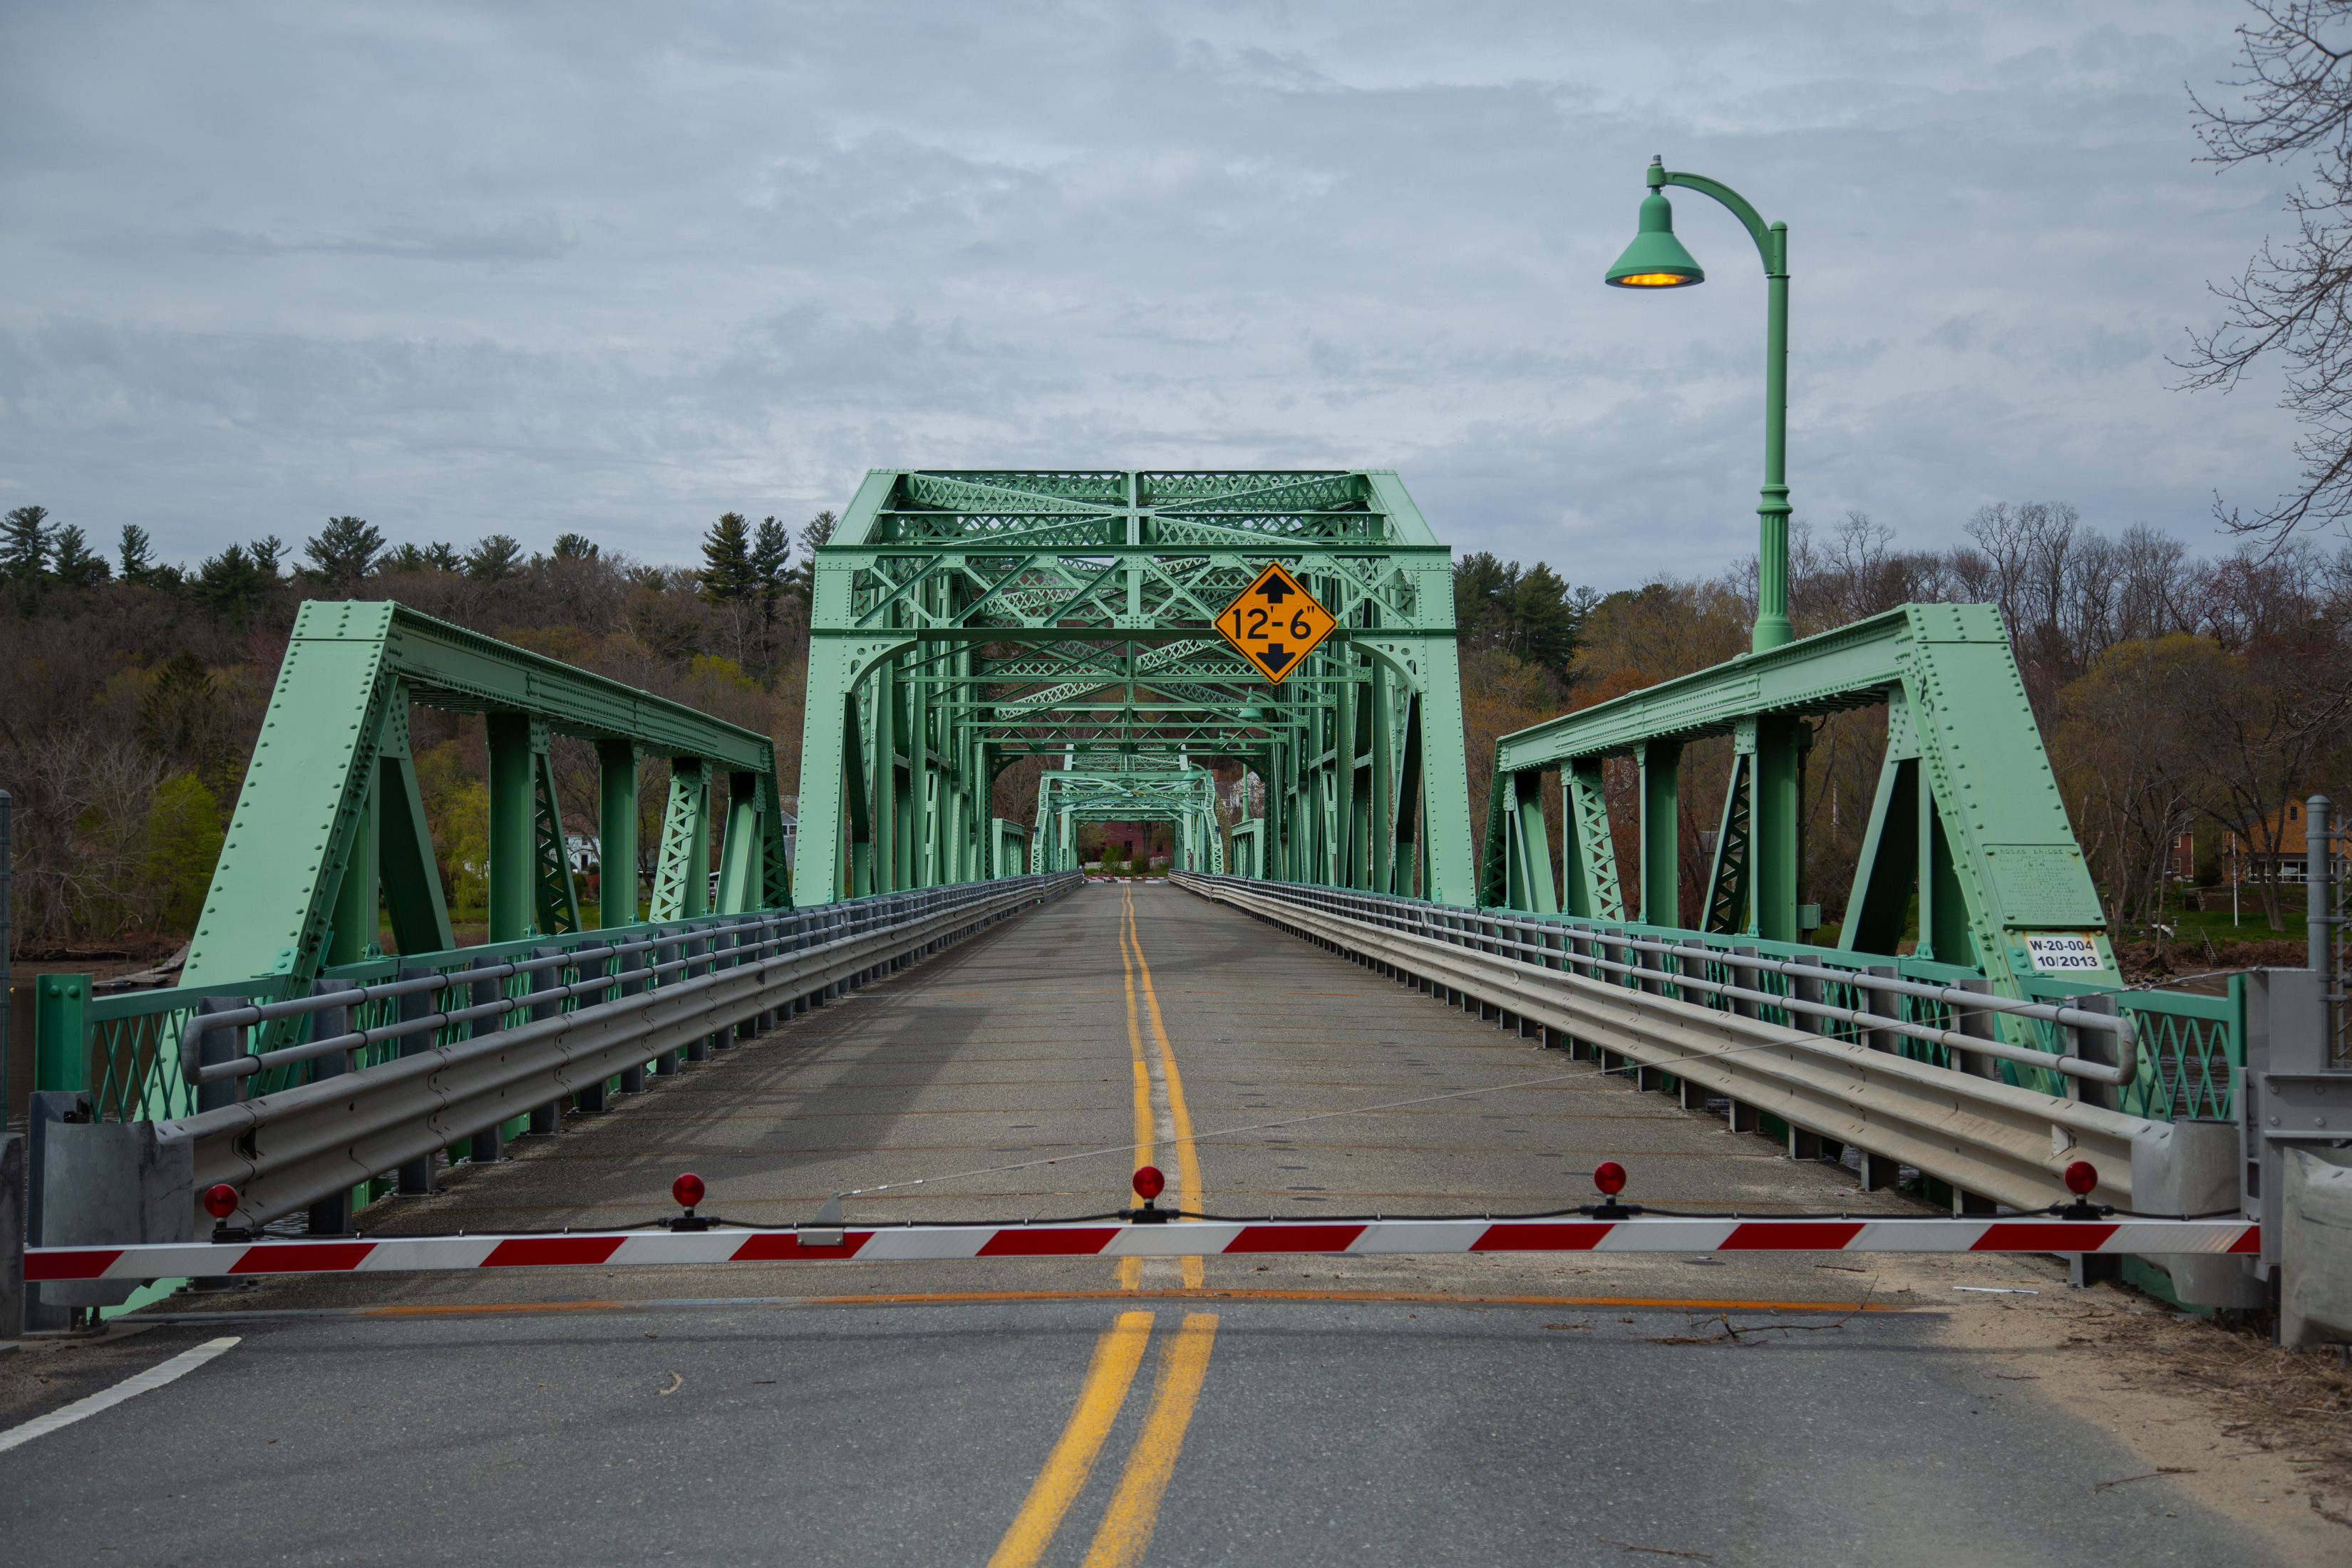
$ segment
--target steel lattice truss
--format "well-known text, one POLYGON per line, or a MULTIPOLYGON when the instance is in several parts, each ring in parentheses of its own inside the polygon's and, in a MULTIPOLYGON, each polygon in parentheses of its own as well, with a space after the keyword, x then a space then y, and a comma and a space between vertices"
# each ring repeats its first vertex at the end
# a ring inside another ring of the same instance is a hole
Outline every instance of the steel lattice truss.
POLYGON ((1047 771, 1040 776, 1035 819, 1040 827, 1032 841, 1030 870, 1034 873, 1076 869, 1080 866, 1075 827, 1081 822, 1167 822, 1175 825, 1172 870, 1223 872, 1225 863, 1216 805, 1216 780, 1207 770, 1186 766, 1153 767, 1110 773, 1083 772, 1071 768, 1047 771))
MULTIPOLYGON (((656 920, 713 913, 708 878, 715 815, 723 836, 715 912, 733 913, 789 903, 772 738, 389 602, 310 602, 301 605, 188 956, 183 984, 198 986, 279 974, 289 991, 309 984, 323 965, 355 963, 376 953, 379 899, 401 953, 443 952, 457 947, 410 745, 411 704, 483 718, 487 731, 488 816, 485 872, 488 939, 494 942, 579 931, 583 917, 570 869, 549 744, 555 734, 591 740, 599 754, 600 850, 607 866, 636 866, 638 759, 667 756, 673 774, 653 904, 656 920)), ((635 923, 633 895, 604 902, 604 925, 635 923)))
POLYGON ((1267 782, 1266 875, 1470 902, 1474 891, 1449 558, 1392 472, 874 471, 815 561, 799 847, 802 902, 1005 874, 989 823, 990 785, 1002 768, 1026 755, 1051 755, 1080 773, 1178 768, 1184 759, 1242 758, 1267 782), (1215 634, 1212 619, 1271 559, 1284 562, 1337 616, 1341 629, 1280 687, 1271 687, 1215 634))
POLYGON ((1706 932, 1746 933, 1801 952, 1821 912, 1803 898, 1802 775, 1812 717, 1884 703, 1887 748, 1838 943, 1844 951, 1895 954, 1909 926, 1918 936, 1910 958, 1981 975, 1996 991, 2029 997, 2053 983, 2031 962, 2029 938, 2053 933, 2081 935, 2096 951, 2098 966, 2064 976, 2078 984, 2120 985, 2098 894, 2070 826, 1998 609, 1991 605, 1912 605, 1662 683, 1499 738, 1485 848, 1483 903, 1665 931, 1679 930, 1678 769, 1685 743, 1728 734, 1735 751, 1701 908, 1706 932), (1640 767, 1638 856, 1622 889, 1600 766, 1609 757, 1631 757, 1640 767), (1559 771, 1570 803, 1565 843, 1551 845, 1540 806, 1540 774, 1559 771), (1560 867, 1563 904, 1550 866, 1560 867))

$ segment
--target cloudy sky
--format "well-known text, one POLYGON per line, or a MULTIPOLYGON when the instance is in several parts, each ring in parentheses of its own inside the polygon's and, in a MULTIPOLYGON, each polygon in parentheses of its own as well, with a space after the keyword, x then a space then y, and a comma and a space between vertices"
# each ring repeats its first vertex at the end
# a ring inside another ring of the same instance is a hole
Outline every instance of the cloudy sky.
POLYGON ((1710 281, 1664 296, 1603 289, 1599 277, 1630 237, 1650 154, 1734 184, 1792 232, 1792 499, 1817 526, 1861 508, 1916 544, 1946 543, 1985 501, 2066 499, 2105 530, 2147 521, 2212 552, 2211 495, 2259 506, 2293 478, 2292 429, 2263 386, 2226 397, 2168 391, 2184 330, 2214 319, 2205 281, 2231 275, 2279 218, 2286 172, 2199 166, 2185 88, 2230 74, 2233 0, 1737 3, 1081 3, 147 5, 95 3, 1 9, 0 507, 38 502, 103 542, 139 521, 174 560, 356 511, 398 540, 587 535, 645 558, 682 561, 720 510, 804 519, 876 466, 1394 467, 1449 542, 1536 560, 1604 589, 1715 570, 1754 546, 1765 285, 1751 244, 1722 209, 1685 193, 1676 219, 1710 281))

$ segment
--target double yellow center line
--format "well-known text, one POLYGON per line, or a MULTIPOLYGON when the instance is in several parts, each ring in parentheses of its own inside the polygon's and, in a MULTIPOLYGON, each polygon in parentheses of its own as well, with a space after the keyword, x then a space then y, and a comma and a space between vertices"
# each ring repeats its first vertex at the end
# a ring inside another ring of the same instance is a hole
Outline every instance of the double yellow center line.
MULTIPOLYGON (((1181 1075, 1152 983, 1150 969, 1140 947, 1130 884, 1122 884, 1123 916, 1118 930, 1133 1074, 1135 1167, 1157 1163, 1157 1143, 1172 1142, 1177 1167, 1168 1206, 1198 1212, 1206 1199, 1181 1075), (1157 1052, 1148 1057, 1141 1028, 1147 1016, 1157 1052)), ((1129 1257, 1119 1262, 1120 1287, 1139 1289, 1144 1282, 1144 1258, 1129 1257)), ((1198 1255, 1177 1259, 1183 1286, 1200 1288, 1204 1280, 1203 1261, 1198 1255)))
MULTIPOLYGON (((1213 1314, 1190 1312, 1162 1345, 1150 1405, 1114 1493, 1083 1561, 1083 1568, 1131 1568, 1142 1560, 1202 1385, 1219 1319, 1213 1314)), ((1155 1324, 1155 1312, 1124 1311, 1097 1343, 1072 1416, 991 1560, 988 1568, 1029 1568, 1040 1561, 1083 1488, 1122 1407, 1155 1324)))
MULTIPOLYGON (((1150 1405, 1118 1483, 1084 1560, 1084 1568, 1121 1568, 1142 1561, 1203 1382, 1219 1319, 1213 1313, 1188 1313, 1162 1345, 1150 1405)), ((1124 1311, 1097 1342, 1070 1418, 990 1562, 990 1568, 1025 1568, 1039 1562, 1081 1493, 1123 1405, 1155 1326, 1154 1311, 1124 1311)), ((1136 1168, 1158 1163, 1159 1144, 1171 1144, 1175 1167, 1167 1201, 1172 1208, 1198 1210, 1205 1195, 1182 1081, 1139 940, 1131 886, 1124 886, 1118 934, 1131 1058, 1136 1168), (1153 1046, 1146 1049, 1147 1020, 1153 1046)), ((1120 1287, 1141 1289, 1147 1260, 1163 1268, 1166 1260, 1127 1258, 1119 1262, 1120 1287)), ((1203 1283, 1203 1259, 1194 1255, 1177 1259, 1183 1287, 1199 1289, 1203 1283)))

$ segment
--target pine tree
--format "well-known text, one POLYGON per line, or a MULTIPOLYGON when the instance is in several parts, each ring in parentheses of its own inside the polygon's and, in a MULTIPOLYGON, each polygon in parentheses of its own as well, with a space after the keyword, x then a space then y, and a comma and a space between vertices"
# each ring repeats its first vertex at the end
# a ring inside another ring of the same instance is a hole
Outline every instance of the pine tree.
POLYGON ((552 546, 553 558, 560 560, 597 560, 600 552, 599 546, 582 534, 575 532, 565 532, 558 536, 552 546))
POLYGON ((751 565, 762 603, 763 620, 772 626, 777 598, 787 584, 786 563, 792 548, 785 529, 773 515, 764 518, 754 537, 751 555, 751 565))
POLYGON ((500 533, 483 538, 465 558, 463 565, 467 575, 478 581, 493 584, 509 580, 520 574, 523 563, 523 552, 520 542, 510 536, 500 533))
POLYGON ((0 569, 8 578, 24 583, 38 582, 47 575, 52 542, 47 521, 49 514, 45 507, 32 505, 14 509, 5 514, 5 527, 0 527, 0 569))
POLYGON ((715 603, 737 602, 750 596, 756 584, 745 517, 731 511, 722 514, 708 533, 702 546, 706 563, 697 575, 702 595, 715 603))
POLYGON ((187 768, 200 779, 210 779, 226 784, 232 747, 229 731, 232 721, 223 695, 202 659, 184 648, 163 665, 142 702, 134 725, 134 739, 151 753, 173 764, 187 768))
POLYGON ((277 583, 273 562, 267 573, 247 548, 233 543, 218 555, 201 562, 194 584, 197 596, 238 630, 249 625, 268 590, 277 583))
POLYGON ((151 562, 152 541, 146 531, 136 523, 124 525, 121 537, 120 549, 122 581, 134 584, 145 584, 153 570, 151 562))
POLYGON ((805 600, 813 605, 813 584, 817 549, 828 542, 837 524, 837 518, 831 510, 824 510, 815 514, 799 531, 798 540, 802 556, 801 563, 788 574, 788 579, 805 600))
POLYGON ((313 574, 328 585, 347 591, 355 589, 384 546, 384 538, 363 519, 348 515, 331 518, 321 533, 308 540, 303 547, 313 574))
POLYGON ((110 577, 110 567, 105 559, 89 550, 85 534, 79 525, 66 525, 57 536, 53 574, 58 582, 70 588, 86 590, 94 588, 110 577))

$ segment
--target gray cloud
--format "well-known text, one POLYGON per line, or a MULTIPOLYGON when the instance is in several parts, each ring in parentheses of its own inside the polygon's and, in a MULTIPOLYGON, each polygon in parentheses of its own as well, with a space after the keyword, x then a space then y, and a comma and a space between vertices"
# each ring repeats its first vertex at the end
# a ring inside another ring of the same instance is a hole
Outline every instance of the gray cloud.
POLYGON ((1826 520, 1857 506, 1936 543, 1985 500, 2063 496, 2108 528, 2145 519, 2211 548, 2210 493, 2262 500, 2290 477, 2292 432, 2259 387, 2225 399, 2173 394, 2163 356, 2213 313, 2204 280, 2231 274, 2276 221, 2284 174, 2199 168, 2182 87, 2227 71, 2233 13, 2209 4, 1686 5, 1672 21, 1601 5, 883 5, 15 7, 0 20, 0 76, 16 110, 0 156, 0 225, 13 282, 0 304, 0 496, 40 502, 100 536, 138 521, 181 557, 355 510, 404 539, 581 531, 635 552, 680 559, 719 510, 800 514, 843 500, 868 465, 1393 465, 1444 534, 1611 586, 1715 567, 1751 545, 1759 453, 1763 283, 1746 235, 1702 197, 1677 197, 1678 224, 1710 283, 1661 299, 1601 289, 1597 279, 1629 235, 1648 154, 1730 181, 1790 226, 1795 296, 1790 474, 1801 514, 1826 520))

